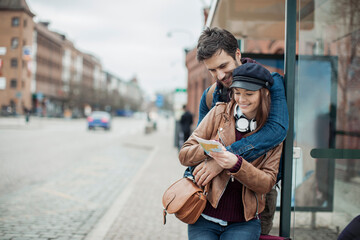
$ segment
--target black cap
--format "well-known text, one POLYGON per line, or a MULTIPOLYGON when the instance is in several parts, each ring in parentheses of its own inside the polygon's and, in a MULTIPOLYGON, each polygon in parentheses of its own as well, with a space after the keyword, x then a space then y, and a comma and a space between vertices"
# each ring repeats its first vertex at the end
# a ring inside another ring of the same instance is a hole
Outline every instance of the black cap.
POLYGON ((259 64, 253 63, 245 63, 234 69, 233 74, 233 80, 232 84, 229 88, 241 88, 246 89, 252 91, 256 91, 263 87, 270 89, 270 88, 273 84, 273 79, 270 72, 259 64))

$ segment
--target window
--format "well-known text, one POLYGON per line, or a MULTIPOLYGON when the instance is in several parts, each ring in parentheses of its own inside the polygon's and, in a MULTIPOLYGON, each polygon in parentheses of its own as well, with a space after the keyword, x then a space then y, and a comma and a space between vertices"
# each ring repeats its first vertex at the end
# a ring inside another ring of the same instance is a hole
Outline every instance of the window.
POLYGON ((19 43, 19 39, 17 37, 13 37, 11 41, 11 47, 12 49, 16 49, 18 47, 19 43))
POLYGON ((13 68, 17 68, 18 66, 18 62, 17 58, 12 58, 11 61, 11 67, 13 68))
POLYGON ((19 18, 20 17, 13 17, 12 20, 12 26, 15 27, 19 26, 19 21, 20 23, 19 18))
POLYGON ((11 79, 10 83, 10 87, 13 88, 17 88, 17 80, 15 79, 11 79))
POLYGON ((24 29, 27 25, 27 21, 26 18, 23 22, 24 29))

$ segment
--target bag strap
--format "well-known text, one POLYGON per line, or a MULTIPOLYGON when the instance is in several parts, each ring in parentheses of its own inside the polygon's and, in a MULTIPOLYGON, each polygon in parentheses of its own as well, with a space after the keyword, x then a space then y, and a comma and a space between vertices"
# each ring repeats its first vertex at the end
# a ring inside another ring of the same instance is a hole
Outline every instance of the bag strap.
POLYGON ((216 82, 213 84, 212 85, 206 95, 206 104, 209 110, 211 109, 211 107, 213 99, 213 94, 216 87, 216 82))

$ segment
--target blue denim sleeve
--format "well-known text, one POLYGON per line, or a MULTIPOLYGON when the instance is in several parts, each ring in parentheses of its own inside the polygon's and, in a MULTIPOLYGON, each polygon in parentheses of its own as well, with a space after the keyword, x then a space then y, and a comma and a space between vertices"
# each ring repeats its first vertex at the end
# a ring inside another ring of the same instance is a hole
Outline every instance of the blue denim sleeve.
POLYGON ((197 125, 201 124, 200 123, 209 111, 210 111, 207 106, 206 101, 206 97, 208 90, 209 92, 210 87, 208 87, 203 93, 200 101, 199 110, 199 117, 197 125))
POLYGON ((263 155, 265 153, 279 144, 285 139, 287 132, 289 123, 289 119, 287 105, 285 95, 284 82, 283 78, 280 74, 276 73, 271 73, 274 79, 274 83, 270 90, 271 96, 271 103, 270 112, 266 123, 258 132, 240 140, 226 147, 228 151, 241 156, 248 161, 252 161, 263 155))

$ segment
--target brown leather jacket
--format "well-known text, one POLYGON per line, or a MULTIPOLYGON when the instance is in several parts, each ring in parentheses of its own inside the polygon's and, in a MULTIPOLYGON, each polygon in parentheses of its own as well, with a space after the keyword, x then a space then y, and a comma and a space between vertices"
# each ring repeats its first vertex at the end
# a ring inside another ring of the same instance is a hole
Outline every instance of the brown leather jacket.
MULTIPOLYGON (((242 165, 238 172, 232 174, 234 178, 243 184, 242 199, 244 207, 244 212, 246 221, 257 218, 259 213, 263 212, 265 205, 265 196, 272 188, 275 185, 282 151, 282 143, 269 151, 264 155, 250 163, 243 159, 242 165)), ((184 144, 179 153, 179 159, 182 165, 187 166, 194 166, 205 160, 210 161, 215 161, 205 154, 202 148, 195 139, 194 135, 204 139, 218 139, 227 146, 236 141, 235 130, 235 120, 233 116, 234 101, 227 103, 219 103, 208 113, 189 138, 184 144)), ((231 177, 229 170, 224 170, 214 178, 207 186, 208 192, 207 199, 215 209, 231 177)))

